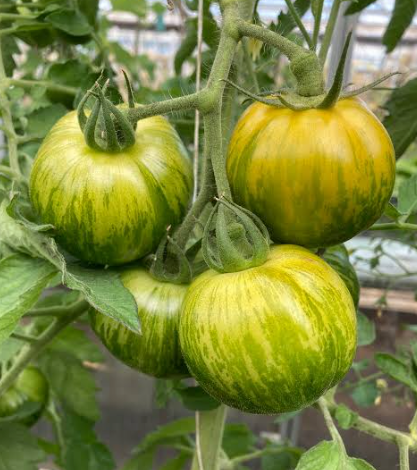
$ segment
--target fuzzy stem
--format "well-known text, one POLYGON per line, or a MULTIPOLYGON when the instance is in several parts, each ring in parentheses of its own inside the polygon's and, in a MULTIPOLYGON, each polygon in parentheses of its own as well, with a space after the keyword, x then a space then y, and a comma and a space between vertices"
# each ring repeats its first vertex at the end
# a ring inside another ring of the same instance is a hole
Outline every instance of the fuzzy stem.
MULTIPOLYGON (((410 434, 402 432, 380 424, 360 416, 357 416, 352 425, 353 428, 370 435, 382 441, 398 444, 399 440, 409 445, 409 449, 417 453, 417 440, 412 438, 410 434)), ((333 401, 326 399, 328 410, 333 414, 337 411, 337 404, 333 401)))
POLYGON ((305 27, 294 5, 291 0, 285 0, 285 2, 291 15, 303 36, 310 50, 314 50, 314 45, 312 40, 305 27))
POLYGON ((252 37, 280 50, 291 62, 290 67, 297 81, 297 93, 302 96, 316 96, 324 94, 324 85, 322 65, 314 52, 296 44, 284 37, 274 32, 263 27, 239 20, 237 24, 240 35, 245 36, 252 37))
POLYGON ((11 368, 4 373, 0 380, 0 396, 10 387, 23 369, 40 354, 45 347, 66 327, 82 314, 85 312, 89 304, 84 300, 82 300, 73 305, 70 313, 63 317, 54 320, 48 328, 38 337, 36 341, 31 342, 22 348, 11 368))
POLYGON ((387 223, 376 224, 367 229, 373 231, 382 230, 417 230, 417 224, 408 223, 400 222, 389 222, 387 223))
POLYGON ((1 35, 0 37, 0 109, 3 121, 4 131, 7 137, 8 151, 10 166, 15 173, 20 176, 21 172, 18 159, 17 136, 14 128, 9 99, 4 91, 7 86, 7 78, 4 66, 1 50, 1 35))
POLYGON ((319 0, 317 4, 317 9, 314 16, 314 24, 313 37, 312 42, 313 40, 313 47, 315 51, 317 49, 318 41, 320 30, 322 14, 323 8, 324 0, 319 0))
POLYGON ((318 401, 319 407, 322 413, 327 427, 334 442, 338 444, 344 453, 346 454, 346 451, 343 440, 338 431, 334 423, 331 415, 329 409, 327 401, 323 396, 318 401))
POLYGON ((400 440, 398 443, 399 452, 399 456, 400 470, 410 470, 409 457, 409 444, 400 440))
POLYGON ((44 87, 49 89, 50 91, 54 91, 71 95, 75 96, 77 93, 77 88, 68 86, 60 85, 54 83, 50 81, 46 81, 38 80, 40 81, 20 79, 15 79, 9 78, 11 79, 7 79, 7 84, 27 89, 36 86, 44 87))
POLYGON ((319 53, 319 58, 323 66, 326 61, 328 51, 330 47, 333 34, 342 0, 333 0, 333 2, 328 22, 325 31, 321 47, 319 53))
POLYGON ((191 470, 220 470, 220 462, 221 446, 227 409, 225 405, 224 404, 212 411, 196 412, 196 451, 191 470))

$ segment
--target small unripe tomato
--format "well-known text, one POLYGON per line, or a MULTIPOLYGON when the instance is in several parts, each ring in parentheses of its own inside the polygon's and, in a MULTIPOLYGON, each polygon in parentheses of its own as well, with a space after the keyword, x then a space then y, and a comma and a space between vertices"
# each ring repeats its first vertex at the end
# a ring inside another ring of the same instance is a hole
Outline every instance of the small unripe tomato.
POLYGON ((314 109, 299 111, 256 103, 250 106, 240 119, 233 133, 228 151, 227 170, 233 195, 237 203, 249 209, 261 218, 268 228, 272 239, 278 243, 292 243, 312 248, 329 246, 344 242, 370 226, 380 217, 392 193, 395 177, 395 163, 394 150, 390 137, 381 123, 359 98, 339 100, 331 109, 314 109))
POLYGON ((189 286, 156 281, 145 269, 139 269, 129 269, 122 273, 121 278, 124 285, 133 295, 138 307, 138 313, 141 324, 141 334, 132 331, 122 324, 96 311, 90 311, 90 322, 94 331, 106 347, 114 356, 127 365, 146 374, 160 378, 177 378, 189 375, 180 348, 178 334, 178 328, 181 306, 189 286))
POLYGON ((43 412, 47 402, 49 393, 49 387, 46 379, 42 372, 36 367, 30 366, 23 370, 12 385, 0 398, 0 418, 11 417, 21 411, 26 403, 32 402, 37 405, 36 410, 23 418, 19 420, 22 424, 31 425, 38 421, 43 412))

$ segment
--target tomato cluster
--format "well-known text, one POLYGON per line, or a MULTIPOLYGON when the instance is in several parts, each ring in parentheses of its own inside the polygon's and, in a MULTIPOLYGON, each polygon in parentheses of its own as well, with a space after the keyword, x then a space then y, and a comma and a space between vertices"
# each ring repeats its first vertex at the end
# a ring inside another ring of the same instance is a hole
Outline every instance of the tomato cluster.
MULTIPOLYGON (((313 253, 313 249, 329 247, 347 240, 368 227, 380 217, 393 189, 394 177, 394 153, 390 138, 377 118, 358 99, 342 99, 331 109, 296 111, 257 103, 249 107, 238 123, 231 139, 227 162, 228 176, 235 201, 259 216, 267 226, 275 243, 265 264, 237 272, 221 273, 209 269, 188 285, 177 285, 156 280, 143 268, 128 267, 121 274, 122 281, 135 298, 142 327, 140 335, 98 312, 91 312, 91 325, 108 349, 124 363, 149 375, 168 378, 193 375, 209 394, 232 407, 256 413, 277 413, 300 409, 312 403, 342 379, 352 363, 356 346, 356 309, 358 298, 358 284, 354 270, 346 272, 342 264, 349 258, 343 248, 330 248, 324 259, 313 253)), ((55 226, 58 241, 69 251, 84 261, 101 264, 122 264, 144 257, 154 250, 167 226, 179 223, 188 203, 192 184, 190 163, 177 134, 164 118, 158 117, 140 120, 136 130, 137 144, 118 154, 96 151, 86 146, 73 112, 56 124, 41 147, 32 172, 30 192, 34 206, 44 221, 55 226)))

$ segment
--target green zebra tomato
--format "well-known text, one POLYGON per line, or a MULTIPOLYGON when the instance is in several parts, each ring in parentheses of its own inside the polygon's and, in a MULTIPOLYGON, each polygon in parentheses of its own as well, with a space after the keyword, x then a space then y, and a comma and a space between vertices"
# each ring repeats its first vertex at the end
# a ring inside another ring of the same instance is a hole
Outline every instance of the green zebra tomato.
POLYGON ((175 378, 189 375, 180 350, 178 334, 178 327, 180 311, 188 286, 173 284, 157 281, 144 269, 131 269, 123 272, 121 278, 125 286, 133 295, 138 306, 138 313, 141 323, 142 332, 137 334, 115 320, 96 311, 90 311, 90 320, 92 328, 110 352, 117 358, 127 365, 146 374, 160 378, 175 378))
POLYGON ((23 370, 13 384, 0 398, 0 418, 12 418, 15 414, 17 420, 23 424, 32 425, 37 422, 43 412, 47 402, 49 393, 49 389, 47 381, 42 372, 36 367, 30 366, 23 370))
POLYGON ((181 347, 188 369, 206 392, 229 406, 252 413, 281 413, 301 409, 315 402, 321 395, 340 381, 350 368, 356 350, 356 314, 350 293, 337 273, 319 257, 304 248, 292 245, 274 246, 264 265, 234 273, 221 274, 211 270, 199 276, 190 286, 184 301, 179 330, 181 347))
POLYGON ((192 166, 184 147, 177 133, 164 117, 159 116, 141 120, 137 124, 135 145, 122 152, 112 154, 88 148, 78 124, 76 112, 70 112, 58 121, 46 137, 35 159, 30 180, 30 195, 32 204, 44 223, 52 224, 56 228, 57 239, 65 249, 83 261, 106 265, 117 265, 126 263, 146 255, 154 250, 169 225, 179 223, 185 212, 189 201, 192 187, 192 166))
POLYGON ((249 107, 238 122, 231 139, 227 163, 228 176, 235 201, 258 215, 268 227, 272 239, 278 243, 292 243, 308 247, 326 247, 346 241, 371 225, 381 216, 393 190, 395 175, 395 161, 393 144, 385 128, 360 99, 341 99, 332 109, 313 109, 298 111, 256 103, 249 107))

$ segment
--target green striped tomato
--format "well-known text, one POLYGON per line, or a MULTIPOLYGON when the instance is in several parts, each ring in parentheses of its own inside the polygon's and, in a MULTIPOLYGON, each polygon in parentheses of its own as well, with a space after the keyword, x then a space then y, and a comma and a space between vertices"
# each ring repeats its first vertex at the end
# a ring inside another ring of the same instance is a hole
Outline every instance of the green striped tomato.
POLYGON ((379 121, 360 99, 341 99, 333 108, 324 110, 315 109, 296 111, 256 103, 248 108, 239 121, 234 131, 229 148, 227 164, 228 175, 235 201, 257 214, 267 226, 274 242, 292 243, 308 247, 322 247, 334 245, 345 241, 372 225, 381 215, 392 193, 395 176, 394 148, 387 132, 379 121))
POLYGON ((36 367, 30 366, 22 371, 14 383, 0 398, 0 418, 12 417, 13 415, 17 415, 17 420, 23 424, 32 425, 39 419, 42 414, 47 402, 49 393, 49 389, 47 381, 42 372, 36 367), (32 404, 34 408, 28 408, 32 404))
POLYGON ((185 360, 191 373, 208 393, 229 406, 253 413, 283 413, 303 408, 314 402, 326 391, 338 383, 350 368, 356 350, 356 313, 349 291, 335 271, 319 257, 302 247, 291 245, 274 246, 266 262, 261 266, 234 273, 221 274, 211 270, 201 275, 192 283, 184 300, 179 330, 181 346, 185 360))
POLYGON ((30 179, 30 193, 32 204, 44 223, 52 224, 56 230, 58 240, 65 249, 84 261, 106 265, 117 265, 126 263, 149 254, 157 245, 169 225, 178 223, 186 211, 192 187, 192 167, 184 147, 174 128, 161 116, 139 120, 136 131, 136 144, 123 152, 113 154, 94 150, 87 146, 78 124, 76 113, 70 112, 56 123, 45 139, 36 157, 30 179))
POLYGON ((133 295, 138 306, 138 313, 141 323, 142 332, 139 334, 134 332, 115 320, 96 311, 90 311, 90 320, 92 328, 104 344, 113 355, 127 365, 148 375, 161 378, 175 378, 189 375, 180 350, 178 334, 178 327, 181 305, 189 286, 173 284, 157 281, 143 268, 125 270, 121 276, 122 281, 125 286, 133 295))

